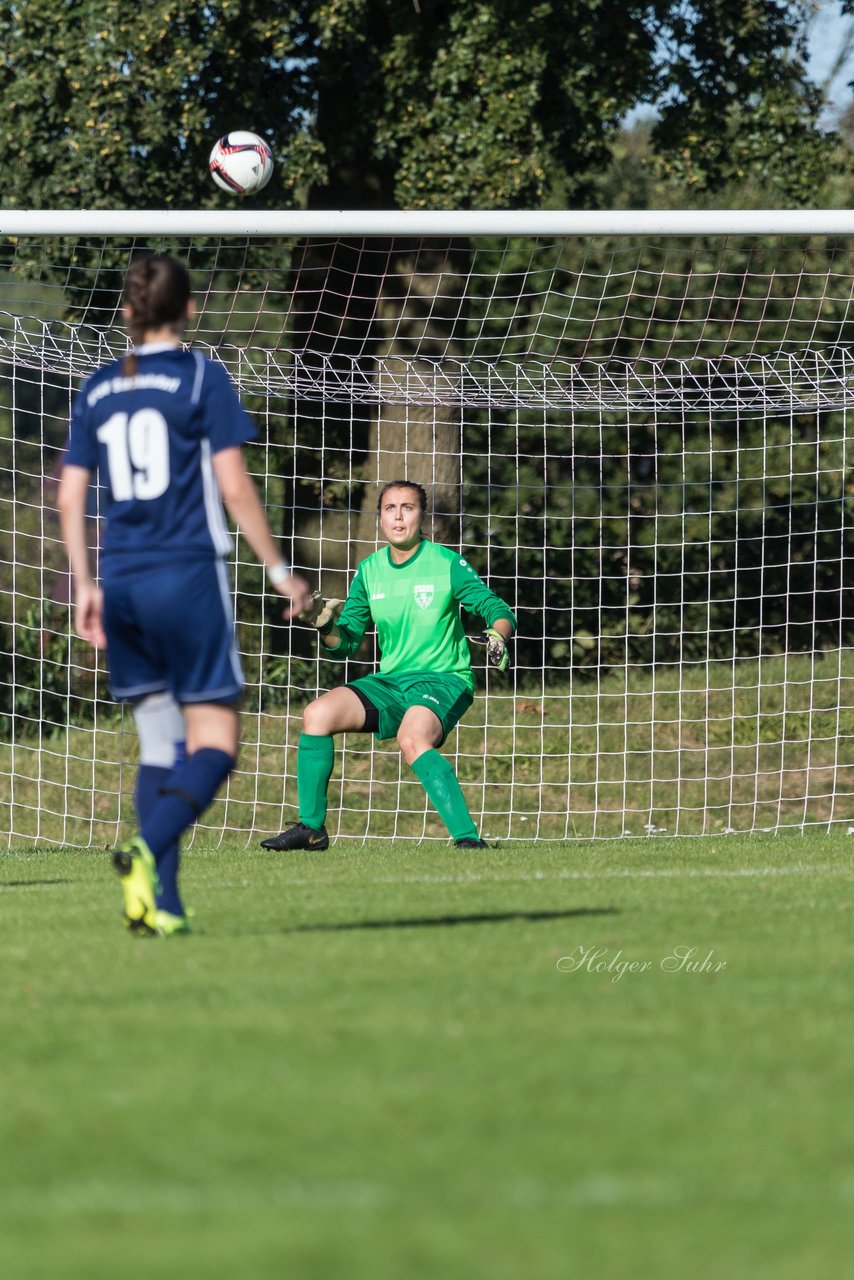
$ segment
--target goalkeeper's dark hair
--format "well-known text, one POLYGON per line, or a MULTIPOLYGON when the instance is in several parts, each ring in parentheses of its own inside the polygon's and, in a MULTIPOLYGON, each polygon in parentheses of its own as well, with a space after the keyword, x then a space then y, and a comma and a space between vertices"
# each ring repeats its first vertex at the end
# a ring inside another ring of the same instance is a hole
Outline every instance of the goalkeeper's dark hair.
MULTIPOLYGON (((130 309, 130 315, 126 322, 127 331, 135 347, 141 345, 147 331, 177 324, 185 319, 192 291, 189 273, 183 264, 168 254, 146 253, 136 258, 128 270, 122 297, 123 305, 130 309)), ((134 377, 138 367, 136 353, 130 352, 123 360, 122 371, 125 377, 134 377)))
POLYGON ((388 491, 397 488, 407 488, 413 491, 417 494, 422 514, 427 512, 427 493, 423 486, 416 482, 404 479, 400 479, 385 484, 380 493, 377 504, 377 511, 381 513, 383 500, 388 491))

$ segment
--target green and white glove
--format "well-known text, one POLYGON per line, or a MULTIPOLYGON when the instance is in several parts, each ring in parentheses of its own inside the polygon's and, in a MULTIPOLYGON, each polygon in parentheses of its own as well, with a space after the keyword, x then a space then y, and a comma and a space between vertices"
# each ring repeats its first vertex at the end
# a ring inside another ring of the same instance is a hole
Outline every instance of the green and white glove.
POLYGON ((325 599, 320 592, 314 592, 310 598, 308 606, 299 615, 299 620, 313 627, 323 635, 328 634, 336 623, 343 609, 345 601, 333 598, 325 599))
POLYGON ((507 643, 501 633, 492 628, 487 628, 480 638, 487 645, 487 659, 488 663, 502 673, 508 670, 510 663, 510 656, 507 643))

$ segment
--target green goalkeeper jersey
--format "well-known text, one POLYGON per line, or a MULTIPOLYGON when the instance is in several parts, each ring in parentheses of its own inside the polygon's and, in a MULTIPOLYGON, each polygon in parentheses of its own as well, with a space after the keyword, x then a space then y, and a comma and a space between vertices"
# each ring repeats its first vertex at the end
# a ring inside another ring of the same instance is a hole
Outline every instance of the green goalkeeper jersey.
POLYGON ((375 625, 381 654, 380 673, 385 674, 421 672, 452 673, 462 678, 473 692, 474 686, 468 643, 460 618, 460 606, 481 617, 488 627, 500 619, 507 619, 515 629, 517 621, 508 606, 490 590, 462 555, 444 546, 425 539, 404 563, 395 564, 386 546, 360 562, 338 622, 340 642, 329 650, 330 656, 347 657, 355 653, 372 621, 375 625))

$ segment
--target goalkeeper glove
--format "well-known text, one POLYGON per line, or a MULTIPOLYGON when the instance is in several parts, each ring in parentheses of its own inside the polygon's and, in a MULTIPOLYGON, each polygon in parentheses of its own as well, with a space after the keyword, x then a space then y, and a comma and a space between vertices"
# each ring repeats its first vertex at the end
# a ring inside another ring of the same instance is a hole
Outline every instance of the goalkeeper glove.
POLYGON ((334 626, 343 609, 345 601, 338 599, 325 599, 320 592, 314 592, 310 598, 308 606, 299 614, 299 620, 315 628, 322 635, 328 634, 334 626))
POLYGON ((501 672, 507 671, 510 665, 510 656, 506 641, 499 631, 492 628, 487 628, 480 638, 487 645, 487 662, 501 672))

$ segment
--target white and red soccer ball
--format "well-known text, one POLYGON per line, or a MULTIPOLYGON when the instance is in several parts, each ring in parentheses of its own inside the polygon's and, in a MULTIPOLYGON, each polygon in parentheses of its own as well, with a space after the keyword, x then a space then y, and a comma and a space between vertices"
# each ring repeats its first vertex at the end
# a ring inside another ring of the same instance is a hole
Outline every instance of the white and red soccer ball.
POLYGON ((248 131, 233 131, 218 140, 211 151, 209 163, 210 171, 215 183, 224 190, 239 195, 247 195, 260 191, 269 181, 274 168, 272 151, 266 141, 256 134, 248 131))

